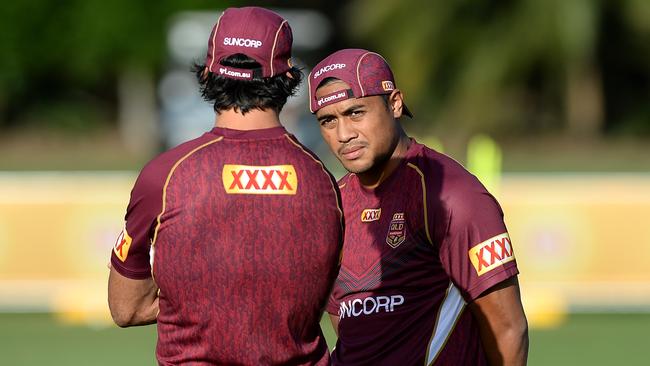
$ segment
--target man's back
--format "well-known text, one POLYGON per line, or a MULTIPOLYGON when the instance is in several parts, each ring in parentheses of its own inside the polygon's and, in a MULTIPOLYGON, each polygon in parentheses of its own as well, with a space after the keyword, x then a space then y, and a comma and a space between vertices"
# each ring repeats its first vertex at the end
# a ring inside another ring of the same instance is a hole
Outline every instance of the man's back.
POLYGON ((152 227, 153 276, 160 289, 157 357, 161 364, 179 364, 189 362, 212 364, 305 364, 328 363, 329 356, 318 322, 337 268, 342 232, 339 199, 335 184, 320 162, 283 129, 279 127, 264 130, 240 131, 218 128, 155 159, 144 169, 134 189, 134 196, 143 191, 149 201, 156 195, 160 206, 152 227))

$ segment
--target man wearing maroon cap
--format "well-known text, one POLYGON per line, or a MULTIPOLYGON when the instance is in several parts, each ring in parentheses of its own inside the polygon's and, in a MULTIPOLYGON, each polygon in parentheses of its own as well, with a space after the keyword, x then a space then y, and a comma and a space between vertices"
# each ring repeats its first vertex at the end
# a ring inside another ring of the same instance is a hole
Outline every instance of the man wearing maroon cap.
POLYGON ((156 355, 159 365, 207 365, 226 364, 249 365, 329 365, 329 353, 318 323, 338 269, 343 234, 339 192, 335 181, 319 160, 282 127, 278 115, 288 97, 294 94, 301 79, 301 72, 290 63, 292 36, 288 23, 276 14, 260 7, 228 8, 218 20, 210 36, 205 64, 195 67, 203 97, 213 103, 216 114, 215 127, 200 137, 180 145, 156 157, 143 168, 132 191, 124 228, 112 252, 108 294, 112 316, 119 326, 130 326, 157 323, 158 337, 156 355))
POLYGON ((527 324, 520 299, 515 258, 500 206, 475 177, 452 159, 420 144, 406 135, 399 122, 401 115, 413 116, 406 107, 389 66, 379 54, 359 49, 346 49, 335 53, 320 62, 309 75, 310 107, 320 123, 322 136, 349 173, 339 181, 343 202, 346 226, 341 267, 327 308, 339 337, 332 356, 334 365, 522 365, 526 363, 528 345, 527 324))

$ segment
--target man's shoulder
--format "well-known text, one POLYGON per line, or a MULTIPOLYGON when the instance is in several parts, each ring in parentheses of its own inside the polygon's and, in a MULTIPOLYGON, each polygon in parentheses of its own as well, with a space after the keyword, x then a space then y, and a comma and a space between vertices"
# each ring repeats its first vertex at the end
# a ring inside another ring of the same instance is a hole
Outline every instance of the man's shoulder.
POLYGON ((278 145, 275 153, 276 158, 280 161, 285 161, 295 165, 295 169, 313 181, 318 181, 322 183, 326 182, 325 186, 321 185, 317 185, 313 187, 325 187, 329 192, 336 184, 336 180, 332 174, 327 168, 318 155, 300 141, 297 137, 287 132, 284 136, 282 147, 278 145))
POLYGON ((440 198, 454 199, 456 197, 460 198, 467 194, 487 192, 484 187, 477 178, 471 173, 461 164, 451 157, 419 143, 419 149, 409 162, 422 176, 428 188, 436 190, 439 194, 440 198))
MULTIPOLYGON (((291 152, 293 157, 302 160, 309 162, 311 166, 312 165, 319 170, 327 170, 319 156, 315 153, 308 147, 300 141, 297 137, 287 132, 284 136, 287 143, 288 144, 284 146, 291 152)), ((281 154, 287 154, 286 150, 282 150, 281 154)))
POLYGON ((462 180, 471 179, 472 175, 457 161, 451 157, 426 146, 418 143, 414 153, 409 160, 410 164, 418 169, 427 180, 433 178, 444 180, 462 180))
POLYGON ((135 184, 143 184, 149 186, 162 186, 173 168, 185 158, 202 147, 206 146, 221 139, 219 136, 212 136, 205 134, 197 138, 187 141, 176 146, 159 154, 146 163, 140 172, 137 183, 135 184))

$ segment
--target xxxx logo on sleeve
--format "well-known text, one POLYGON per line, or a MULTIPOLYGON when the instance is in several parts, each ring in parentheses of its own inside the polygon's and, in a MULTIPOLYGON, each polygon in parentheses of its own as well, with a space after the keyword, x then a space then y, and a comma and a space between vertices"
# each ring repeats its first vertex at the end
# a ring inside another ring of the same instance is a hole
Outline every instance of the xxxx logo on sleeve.
POLYGON ((125 227, 119 235, 114 246, 114 252, 119 259, 123 262, 127 259, 129 249, 132 242, 132 238, 129 235, 125 227))
POLYGON ((298 181, 296 171, 292 165, 257 166, 225 164, 222 173, 222 179, 225 191, 229 194, 264 194, 287 195, 295 195, 297 191, 298 181))
POLYGON ((511 241, 507 232, 489 239, 471 248, 468 252, 470 260, 476 270, 478 275, 480 276, 502 265, 515 259, 511 242, 511 241))

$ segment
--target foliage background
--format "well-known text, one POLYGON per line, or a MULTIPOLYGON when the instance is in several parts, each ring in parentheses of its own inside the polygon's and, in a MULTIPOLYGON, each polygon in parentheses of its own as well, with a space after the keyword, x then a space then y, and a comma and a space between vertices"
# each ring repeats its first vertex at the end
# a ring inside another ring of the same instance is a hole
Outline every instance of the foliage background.
POLYGON ((576 170, 599 171, 626 170, 647 171, 650 164, 647 142, 650 132, 650 2, 642 0, 599 0, 419 1, 271 1, 138 1, 67 0, 63 1, 27 0, 0 4, 0 114, 0 152, 4 157, 0 169, 64 168, 71 169, 136 169, 163 146, 120 154, 109 153, 124 142, 119 132, 119 80, 142 74, 155 85, 169 64, 165 33, 171 17, 179 11, 206 10, 249 4, 280 8, 306 8, 321 12, 331 21, 333 32, 326 46, 302 55, 306 66, 312 65, 331 51, 341 47, 361 47, 376 50, 388 59, 417 119, 408 122, 408 131, 419 136, 438 136, 450 153, 462 161, 467 140, 476 133, 486 133, 501 143, 505 151, 505 170, 576 170), (69 157, 79 150, 91 149, 82 159, 69 157))

